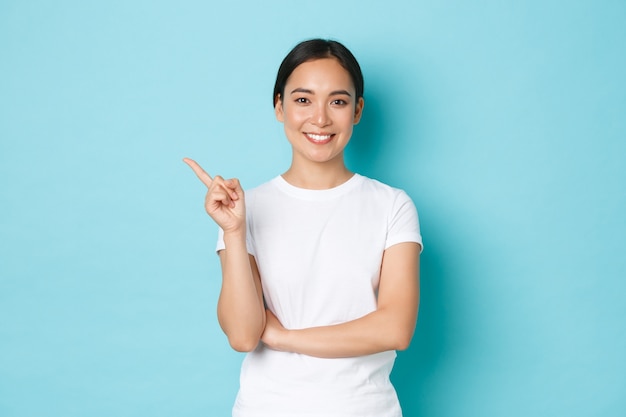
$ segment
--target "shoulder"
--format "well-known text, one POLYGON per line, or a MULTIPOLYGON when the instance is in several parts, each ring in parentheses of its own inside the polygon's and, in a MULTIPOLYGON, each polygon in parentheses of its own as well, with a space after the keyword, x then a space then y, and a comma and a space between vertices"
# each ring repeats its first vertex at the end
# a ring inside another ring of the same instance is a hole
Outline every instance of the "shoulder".
POLYGON ((402 189, 388 185, 377 180, 366 177, 362 177, 362 183, 360 188, 362 189, 362 198, 368 201, 361 200, 362 204, 375 208, 381 213, 386 213, 387 220, 390 224, 395 222, 399 218, 405 218, 410 220, 410 223, 418 223, 418 216, 416 207, 410 196, 402 189))
POLYGON ((391 202, 400 201, 411 201, 411 199, 405 191, 399 188, 394 187, 377 180, 357 174, 354 175, 359 175, 360 179, 360 184, 359 191, 365 194, 391 202))
POLYGON ((368 190, 375 198, 373 205, 378 207, 386 214, 385 216, 387 231, 386 235, 385 250, 398 243, 409 242, 415 242, 422 246, 422 241, 420 230, 418 213, 414 203, 408 194, 404 190, 386 184, 376 180, 364 177, 363 188, 368 190))

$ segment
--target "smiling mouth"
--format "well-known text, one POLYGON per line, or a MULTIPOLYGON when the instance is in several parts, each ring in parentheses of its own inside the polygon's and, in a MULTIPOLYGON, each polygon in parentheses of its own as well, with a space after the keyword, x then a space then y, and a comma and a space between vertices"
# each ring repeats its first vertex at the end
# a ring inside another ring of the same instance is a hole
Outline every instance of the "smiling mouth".
POLYGON ((334 135, 335 134, 323 134, 305 133, 305 136, 311 141, 315 143, 325 143, 331 140, 334 135))

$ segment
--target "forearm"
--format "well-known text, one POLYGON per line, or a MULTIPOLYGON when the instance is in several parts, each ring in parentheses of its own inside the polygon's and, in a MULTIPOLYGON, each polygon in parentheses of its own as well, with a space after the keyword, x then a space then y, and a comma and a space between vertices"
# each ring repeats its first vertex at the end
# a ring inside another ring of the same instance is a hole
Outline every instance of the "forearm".
POLYGON ((400 318, 394 309, 380 309, 358 319, 341 324, 294 330, 281 329, 275 333, 269 342, 271 348, 278 350, 295 352, 317 357, 332 358, 359 356, 377 353, 390 350, 403 350, 407 348, 413 335, 415 324, 415 314, 400 318))
POLYGON ((232 347, 239 351, 250 351, 256 347, 265 326, 265 311, 263 303, 262 291, 259 283, 253 272, 253 266, 246 248, 245 233, 225 233, 224 240, 226 249, 220 252, 220 257, 222 264, 222 286, 218 302, 218 319, 223 330, 227 336, 232 347))

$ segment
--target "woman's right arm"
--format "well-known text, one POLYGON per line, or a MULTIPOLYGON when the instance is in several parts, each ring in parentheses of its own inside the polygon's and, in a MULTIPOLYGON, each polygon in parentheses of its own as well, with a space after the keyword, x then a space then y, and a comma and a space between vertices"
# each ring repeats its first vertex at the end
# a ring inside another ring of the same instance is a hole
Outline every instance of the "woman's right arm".
POLYGON ((218 302, 218 320, 233 349, 242 352, 254 350, 258 343, 265 327, 266 318, 259 273, 254 257, 248 254, 246 245, 245 236, 225 234, 224 239, 226 249, 219 251, 222 268, 222 286, 218 302))
POLYGON ((218 302, 218 320, 232 347, 238 351, 251 351, 256 347, 264 330, 266 318, 259 272, 254 258, 248 254, 246 243, 246 221, 244 192, 237 179, 224 179, 218 176, 212 178, 193 160, 185 158, 184 162, 188 164, 208 189, 205 200, 205 208, 208 214, 223 229, 225 249, 219 252, 222 269, 222 286, 218 302))

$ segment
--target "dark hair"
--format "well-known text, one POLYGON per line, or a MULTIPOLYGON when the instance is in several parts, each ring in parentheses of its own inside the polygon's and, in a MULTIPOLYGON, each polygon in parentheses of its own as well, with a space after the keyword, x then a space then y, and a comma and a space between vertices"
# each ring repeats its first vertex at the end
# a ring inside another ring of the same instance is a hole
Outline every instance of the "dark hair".
POLYGON ((363 97, 364 85, 363 77, 360 66, 352 53, 342 44, 336 41, 321 39, 310 39, 302 42, 295 46, 287 55, 282 62, 279 68, 274 88, 273 99, 273 105, 275 106, 278 97, 283 97, 285 86, 290 75, 300 64, 317 59, 328 58, 335 58, 349 74, 353 82, 357 99, 363 97))

